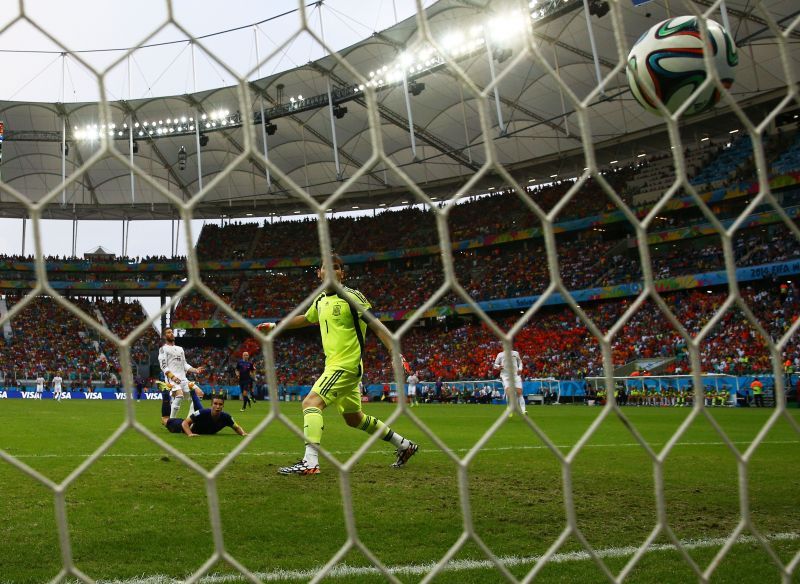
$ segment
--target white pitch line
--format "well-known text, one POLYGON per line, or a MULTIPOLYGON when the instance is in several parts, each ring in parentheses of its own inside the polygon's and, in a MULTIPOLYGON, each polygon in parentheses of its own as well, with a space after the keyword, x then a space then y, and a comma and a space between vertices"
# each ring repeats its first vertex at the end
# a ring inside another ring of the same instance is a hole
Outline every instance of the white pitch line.
MULTIPOLYGON (((89 458, 92 454, 55 453, 47 454, 14 454, 6 449, 6 453, 18 459, 55 458, 89 458)), ((544 445, 521 445, 515 446, 481 448, 481 452, 494 452, 514 450, 539 450, 550 449, 544 445)), ((106 453, 102 457, 113 458, 139 458, 169 455, 164 451, 153 453, 106 453)), ((268 456, 289 457, 297 455, 297 450, 289 452, 283 451, 242 452, 238 456, 254 456, 259 457, 268 456)), ((585 444, 582 448, 612 448, 641 447, 640 443, 633 443, 585 444)), ((711 441, 707 442, 679 442, 674 446, 721 446, 727 443, 720 441, 711 441)), ((230 452, 208 453, 183 453, 193 457, 219 457, 226 456, 230 452)), ((775 445, 800 444, 800 440, 786 440, 782 441, 761 441, 760 444, 775 445)), ((440 454, 445 452, 433 446, 432 448, 423 450, 427 454, 440 454)), ((370 455, 380 455, 393 454, 389 451, 372 450, 365 454, 370 455)), ((469 452, 471 448, 447 449, 447 453, 469 452)), ((329 451, 335 455, 348 455, 353 451, 329 451)), ((556 445, 557 448, 568 450, 575 445, 569 444, 556 445)), ((731 441, 732 444, 752 444, 752 441, 731 441)), ((660 443, 647 443, 652 447, 658 448, 664 445, 660 443)))
MULTIPOLYGON (((316 575, 320 568, 309 570, 281 570, 254 573, 261 581, 308 581, 316 575)), ((339 564, 328 573, 328 578, 337 577, 381 576, 381 572, 373 566, 350 566, 346 564, 339 564)), ((183 581, 164 575, 153 575, 121 580, 97 580, 96 584, 179 584, 183 581)), ((449 572, 494 569, 495 565, 490 560, 452 560, 442 570, 449 572)), ((422 564, 411 564, 387 567, 388 571, 394 575, 411 576, 420 576, 428 574, 434 567, 435 563, 430 562, 422 564)), ((556 564, 591 560, 590 554, 584 550, 554 554, 547 563, 556 564)), ((682 545, 686 550, 720 547, 727 542, 727 538, 681 540, 682 545)), ((210 574, 200 579, 201 584, 225 584, 247 581, 241 574, 210 574)), ((630 556, 637 552, 638 547, 627 546, 594 550, 599 558, 617 558, 630 556)), ((517 556, 502 556, 498 559, 508 567, 524 565, 532 565, 540 560, 542 556, 521 557, 517 556)), ((766 536, 769 541, 794 541, 800 539, 800 533, 779 533, 766 536)), ((647 553, 676 551, 675 545, 670 544, 654 544, 648 548, 647 553)), ((737 539, 737 544, 755 544, 759 542, 756 537, 744 535, 737 539)), ((75 580, 67 584, 78 584, 75 580)))

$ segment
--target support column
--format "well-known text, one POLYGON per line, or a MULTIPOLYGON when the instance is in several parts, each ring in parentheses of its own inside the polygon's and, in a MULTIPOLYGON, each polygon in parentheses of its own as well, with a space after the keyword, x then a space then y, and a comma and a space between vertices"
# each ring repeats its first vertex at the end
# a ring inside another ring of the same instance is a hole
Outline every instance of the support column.
MULTIPOLYGON (((570 136, 569 124, 566 109, 566 107, 563 90, 559 84, 559 90, 562 112, 566 136, 570 136)), ((554 44, 553 51, 556 75, 560 77, 560 67, 557 55, 557 48, 554 44)))
MULTIPOLYGON (((265 117, 263 96, 259 96, 260 111, 261 119, 261 132, 265 159, 269 160, 268 153, 268 141, 266 129, 266 125, 267 121, 265 117)), ((258 77, 261 78, 261 66, 259 53, 258 28, 256 24, 254 27, 255 49, 256 58, 258 65, 258 77)), ((267 190, 271 191, 271 178, 269 166, 265 164, 265 171, 267 183, 267 190)))
MULTIPOLYGON (((201 122, 199 109, 195 108, 195 141, 197 162, 198 182, 198 192, 202 190, 203 186, 202 173, 202 167, 200 137, 200 126, 201 122)), ((196 94, 197 89, 196 86, 196 73, 195 46, 193 42, 191 44, 192 72, 193 80, 193 90, 196 94)))
POLYGON ((485 45, 487 50, 487 54, 494 96, 499 130, 499 136, 505 136, 506 132, 506 129, 503 117, 500 103, 499 88, 496 82, 496 75, 494 63, 494 57, 492 53, 491 42, 490 44, 489 39, 485 39, 485 45))
POLYGON ((417 157, 415 138, 413 127, 413 118, 411 109, 406 71, 404 69, 403 74, 403 87, 408 120, 409 131, 413 160, 416 161, 417 157))
MULTIPOLYGON (((602 83, 602 79, 596 44, 593 32, 589 4, 589 0, 583 0, 585 16, 587 25, 587 30, 594 61, 596 75, 598 86, 602 83)), ((601 90, 601 95, 605 96, 605 90, 601 90)))
MULTIPOLYGON (((61 150, 62 172, 62 184, 65 184, 66 172, 66 118, 62 116, 62 135, 61 150)), ((65 75, 66 53, 61 52, 61 57, 62 65, 61 104, 65 103, 65 75)), ((62 206, 66 206, 66 189, 62 188, 62 206)))
MULTIPOLYGON (((128 119, 128 134, 129 156, 129 161, 132 167, 133 166, 134 160, 134 146, 133 142, 134 128, 134 122, 133 115, 130 115, 128 119)), ((131 168, 130 174, 131 205, 135 205, 135 174, 131 168)), ((129 54, 127 60, 128 68, 129 100, 132 99, 132 81, 130 61, 132 56, 129 54)))
POLYGON ((467 122, 466 111, 466 107, 464 99, 463 90, 463 84, 459 81, 460 100, 461 102, 462 118, 465 134, 465 139, 466 151, 468 158, 469 162, 472 163, 470 139, 467 122))
POLYGON ((76 257, 77 238, 78 226, 78 219, 73 217, 73 223, 72 246, 72 257, 76 257))
MULTIPOLYGON (((160 306, 163 307, 166 303, 166 291, 161 289, 160 296, 160 306)), ((161 319, 161 328, 162 332, 167 327, 166 320, 166 314, 162 312, 161 319)))
MULTIPOLYGON (((62 128, 61 151, 61 175, 62 185, 65 184, 66 176, 66 118, 62 117, 62 128)), ((66 189, 64 186, 62 189, 62 207, 66 205, 66 189)))
MULTIPOLYGON (((336 172, 336 177, 339 182, 343 180, 339 159, 335 122, 334 107, 331 90, 330 77, 326 79, 328 102, 328 106, 331 128, 332 145, 336 172)), ((322 11, 320 8, 320 33, 323 43, 325 43, 325 38, 322 15, 322 11)))
POLYGON ((340 166, 338 151, 335 121, 335 116, 333 106, 332 96, 330 82, 330 78, 327 81, 328 106, 331 128, 332 144, 336 173, 336 177, 338 181, 342 181, 343 178, 340 166))

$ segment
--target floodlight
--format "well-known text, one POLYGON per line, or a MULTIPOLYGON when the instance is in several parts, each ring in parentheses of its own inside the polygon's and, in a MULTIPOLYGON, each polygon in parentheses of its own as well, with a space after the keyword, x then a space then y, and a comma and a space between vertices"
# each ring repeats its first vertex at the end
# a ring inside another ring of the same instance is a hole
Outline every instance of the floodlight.
POLYGON ((413 81, 408 85, 409 94, 410 92, 414 96, 418 96, 426 88, 425 83, 413 81))
POLYGON ((179 150, 178 157, 179 170, 183 171, 186 169, 187 153, 185 147, 181 146, 179 150))

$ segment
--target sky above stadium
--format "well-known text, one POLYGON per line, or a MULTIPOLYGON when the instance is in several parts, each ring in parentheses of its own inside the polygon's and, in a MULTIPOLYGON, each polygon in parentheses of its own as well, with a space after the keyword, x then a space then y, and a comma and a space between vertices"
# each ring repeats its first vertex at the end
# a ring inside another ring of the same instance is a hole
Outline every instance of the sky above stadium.
MULTIPOLYGON (((205 0, 172 0, 175 18, 186 32, 171 23, 158 30, 167 18, 167 0, 139 0, 135 2, 84 0, 78 3, 35 0, 24 2, 25 16, 36 24, 20 19, 19 0, 0 0, 0 69, 4 78, 0 88, 0 100, 16 101, 69 102, 100 101, 98 78, 87 66, 106 73, 106 100, 119 100, 182 94, 235 84, 237 75, 254 79, 294 68, 328 54, 307 34, 294 34, 301 27, 297 2, 232 0, 222 3, 205 0), (192 52, 187 31, 207 49, 192 52), (235 75, 225 69, 217 59, 233 69, 235 75), (62 56, 65 49, 76 55, 62 56)), ((306 2, 309 25, 334 50, 339 50, 413 15, 416 9, 414 0, 325 0, 321 2, 306 2)), ((172 225, 167 221, 131 222, 126 251, 129 258, 171 254, 172 225)), ((118 255, 122 252, 122 223, 107 221, 81 221, 77 228, 76 255, 80 256, 100 246, 118 255)), ((23 244, 23 221, 3 218, 0 222, 0 254, 34 254, 32 224, 27 222, 23 244)), ((73 229, 70 221, 42 221, 41 239, 43 255, 70 255, 73 229)), ((183 225, 177 240, 177 255, 187 255, 183 225)), ((196 242, 204 221, 193 221, 192 246, 196 242)), ((157 307, 157 299, 141 299, 149 311, 157 307)))
MULTIPOLYGON (((0 0, 0 26, 5 27, 0 36, 0 68, 3 78, 0 100, 59 102, 99 101, 98 78, 87 67, 108 72, 106 80, 107 100, 117 100, 182 94, 235 84, 237 75, 254 79, 297 67, 326 55, 326 50, 307 33, 298 33, 300 20, 297 2, 230 0, 223 3, 206 0, 172 0, 174 19, 184 30, 167 21, 167 0, 141 0, 135 1, 82 0, 78 3, 30 0, 24 3, 26 20, 19 18, 18 0, 0 0), (188 34, 195 37, 200 45, 193 56, 188 34), (62 58, 65 49, 75 54, 62 58), (236 75, 227 70, 220 62, 225 63, 236 75), (126 56, 133 46, 137 49, 126 56)), ((415 14, 415 0, 330 0, 306 2, 309 27, 334 50, 340 50, 415 14)), ((424 0, 422 6, 429 6, 434 0, 424 0)))

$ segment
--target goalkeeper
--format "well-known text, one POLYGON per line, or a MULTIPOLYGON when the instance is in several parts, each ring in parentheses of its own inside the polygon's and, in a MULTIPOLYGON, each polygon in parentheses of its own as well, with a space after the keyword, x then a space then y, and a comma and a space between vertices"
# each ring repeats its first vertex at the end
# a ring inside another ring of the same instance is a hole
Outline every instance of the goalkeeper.
MULTIPOLYGON (((297 328, 319 324, 325 358, 325 369, 303 401, 304 434, 306 443, 304 456, 296 464, 278 469, 280 474, 310 475, 319 473, 318 449, 321 442, 323 429, 323 410, 330 405, 335 405, 347 424, 371 435, 376 433, 396 448, 396 459, 392 466, 399 469, 417 452, 418 446, 395 432, 378 419, 363 413, 361 398, 358 387, 363 373, 362 358, 365 346, 365 335, 368 325, 387 348, 391 349, 390 333, 379 320, 367 317, 366 311, 372 306, 359 291, 344 286, 344 298, 331 286, 326 291, 319 294, 304 315, 293 317, 287 324, 287 328, 297 328)), ((333 259, 334 278, 340 283, 344 280, 344 269, 342 259, 334 254, 333 259)), ((276 323, 263 323, 257 326, 261 331, 268 331, 276 327, 276 323)), ((321 281, 325 279, 325 267, 319 267, 317 274, 321 281)))

